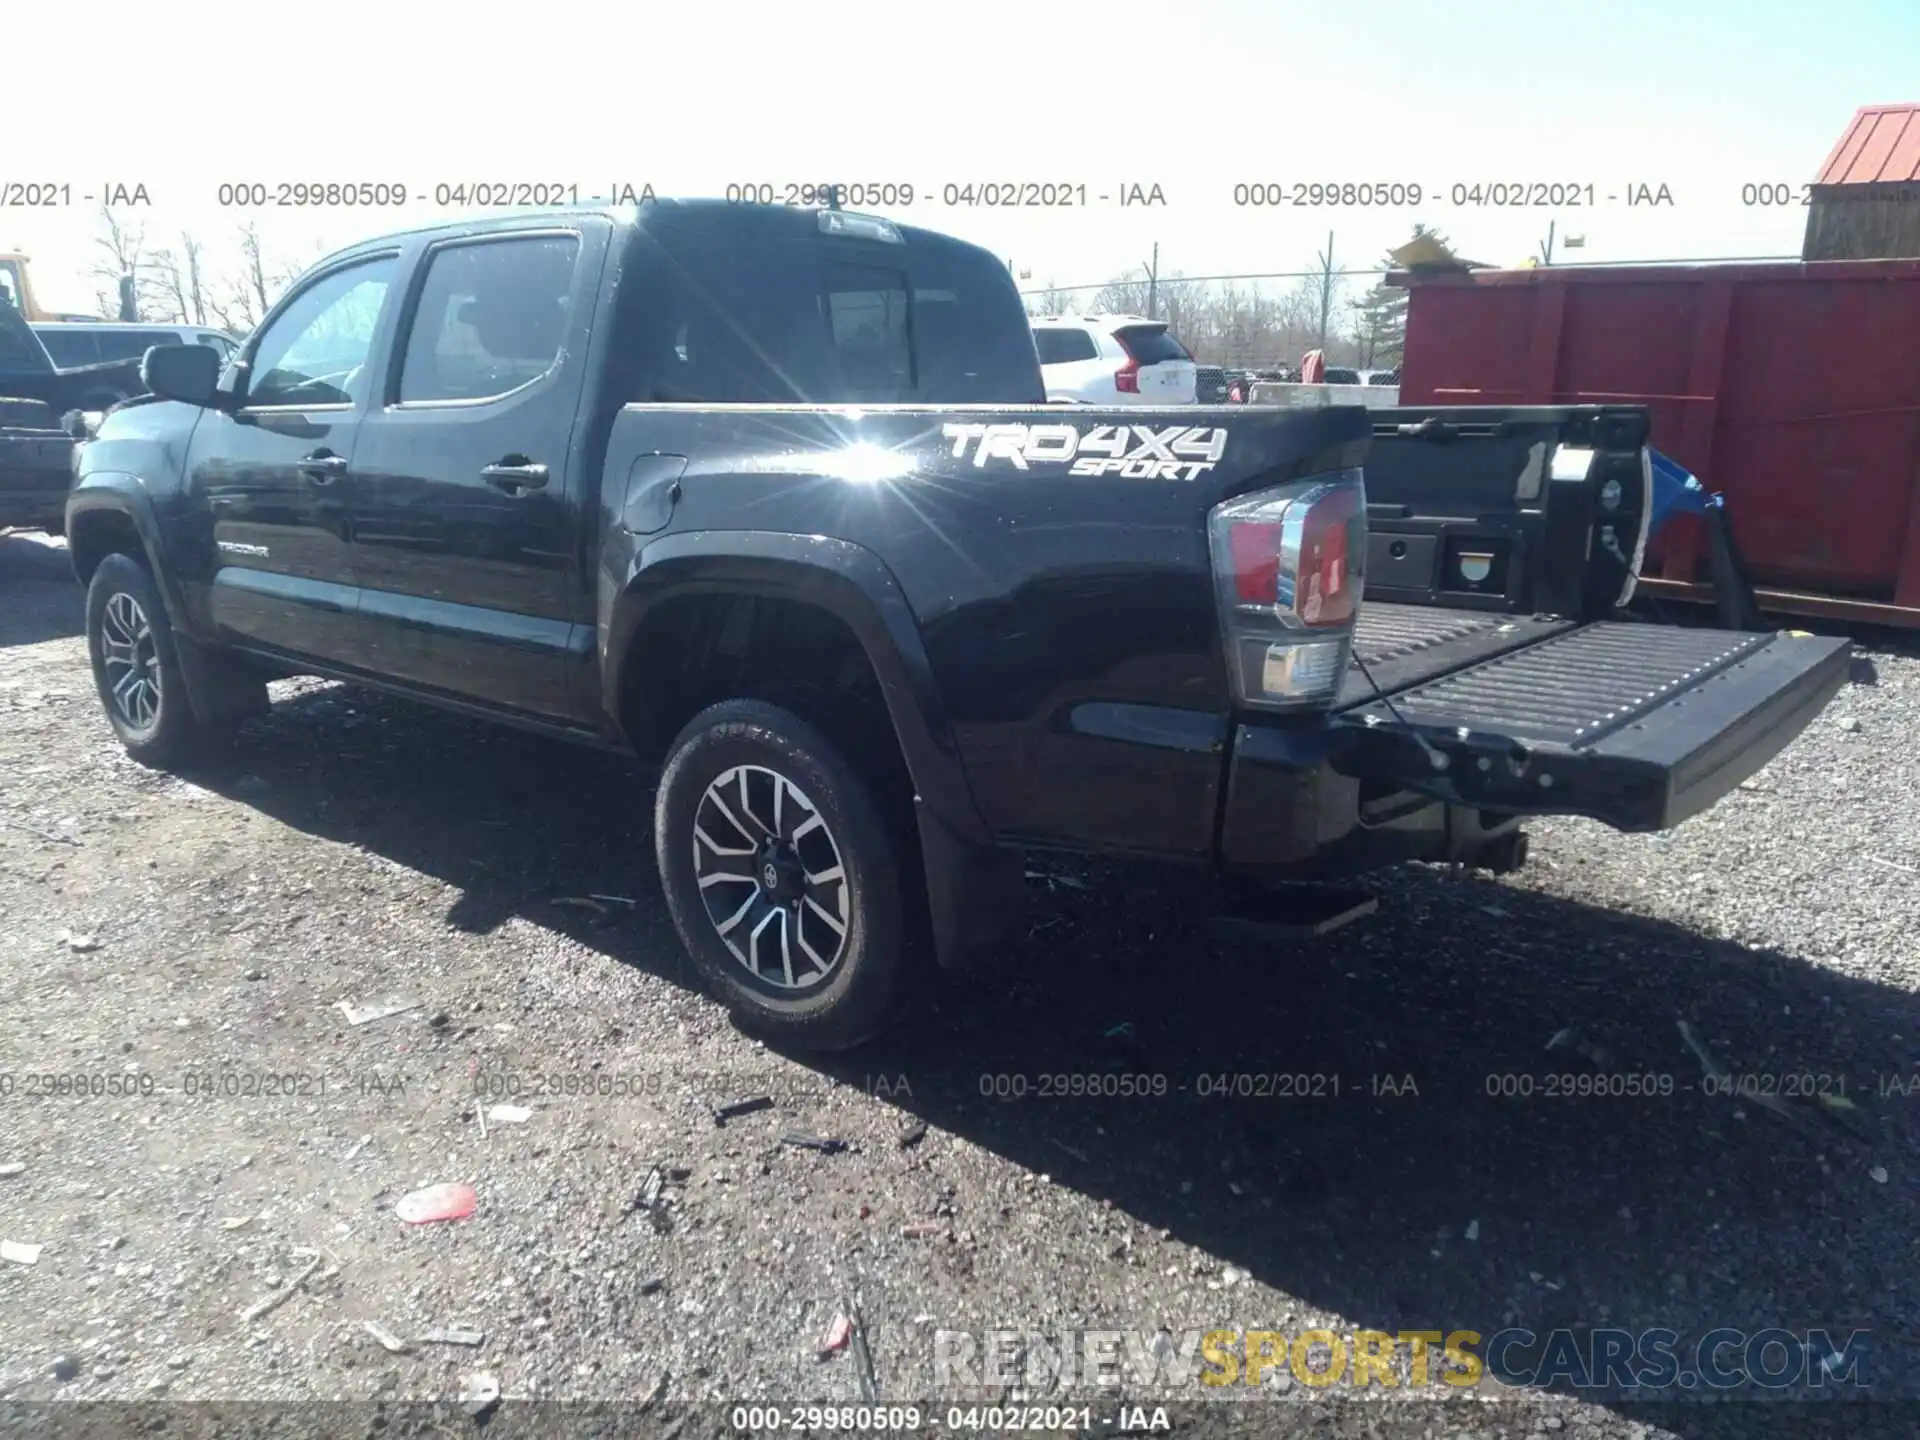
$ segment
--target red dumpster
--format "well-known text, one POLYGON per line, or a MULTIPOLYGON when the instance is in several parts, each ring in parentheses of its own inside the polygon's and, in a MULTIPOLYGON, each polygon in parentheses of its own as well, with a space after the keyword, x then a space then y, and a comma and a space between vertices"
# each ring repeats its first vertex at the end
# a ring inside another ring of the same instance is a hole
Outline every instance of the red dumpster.
MULTIPOLYGON (((1652 443, 1725 496, 1734 533, 1766 609, 1920 627, 1920 260, 1539 269, 1392 278, 1410 289, 1401 404, 1645 403, 1652 414, 1652 443)), ((1642 588, 1649 593, 1707 598, 1705 534, 1696 516, 1678 516, 1650 552, 1642 588)))

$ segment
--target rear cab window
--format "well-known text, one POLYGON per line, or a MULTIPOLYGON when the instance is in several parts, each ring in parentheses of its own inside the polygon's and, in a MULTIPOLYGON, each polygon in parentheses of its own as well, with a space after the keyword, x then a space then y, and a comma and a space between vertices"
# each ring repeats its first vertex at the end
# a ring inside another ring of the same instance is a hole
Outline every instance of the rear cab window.
POLYGON ((1122 327, 1114 332, 1114 337, 1135 361, 1144 366, 1172 361, 1191 361, 1192 357, 1182 344, 1173 337, 1165 325, 1133 325, 1122 327))
POLYGON ((620 323, 634 341, 627 394, 644 403, 773 404, 1042 404, 1044 391, 1023 305, 1005 267, 983 251, 938 237, 907 233, 899 243, 818 233, 812 211, 746 217, 737 210, 719 217, 685 214, 651 222, 635 242, 646 279, 630 288, 631 299, 620 323))

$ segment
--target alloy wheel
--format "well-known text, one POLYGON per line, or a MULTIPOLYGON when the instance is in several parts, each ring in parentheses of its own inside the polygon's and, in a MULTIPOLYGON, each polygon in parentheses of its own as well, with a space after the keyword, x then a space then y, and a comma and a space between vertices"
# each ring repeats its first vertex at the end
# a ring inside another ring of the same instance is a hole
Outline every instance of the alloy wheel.
POLYGON ((146 731, 156 723, 162 702, 162 676, 151 625, 136 597, 121 590, 109 598, 101 619, 102 656, 113 704, 123 720, 136 730, 146 731))
POLYGON ((760 983, 779 990, 799 992, 816 989, 834 973, 847 946, 851 896, 839 846, 821 811, 797 784, 770 768, 740 764, 724 771, 707 786, 696 810, 693 829, 694 873, 707 915, 734 958, 760 983))

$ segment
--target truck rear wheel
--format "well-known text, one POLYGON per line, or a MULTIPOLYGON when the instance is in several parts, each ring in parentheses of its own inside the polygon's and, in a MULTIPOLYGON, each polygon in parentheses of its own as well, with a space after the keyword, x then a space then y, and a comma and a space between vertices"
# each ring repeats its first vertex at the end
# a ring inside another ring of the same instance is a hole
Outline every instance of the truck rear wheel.
POLYGON ((871 787, 820 729, 785 709, 762 701, 732 700, 704 709, 684 728, 670 751, 656 800, 655 845, 662 884, 675 925, 699 971, 745 1026, 812 1050, 842 1050, 870 1038, 886 1025, 905 970, 899 839, 889 831, 871 787))
POLYGON ((113 553, 101 561, 89 583, 86 607, 86 632, 95 683, 111 727, 132 758, 159 768, 177 764, 200 752, 215 735, 192 710, 169 620, 152 576, 143 564, 123 553, 113 553))

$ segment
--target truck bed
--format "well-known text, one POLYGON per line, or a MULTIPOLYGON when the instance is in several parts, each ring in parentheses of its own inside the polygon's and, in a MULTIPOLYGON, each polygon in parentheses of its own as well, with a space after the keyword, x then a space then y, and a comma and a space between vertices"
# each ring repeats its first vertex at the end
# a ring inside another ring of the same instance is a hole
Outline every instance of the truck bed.
POLYGON ((1354 663, 1341 690, 1339 708, 1344 709, 1427 682, 1572 628, 1575 622, 1558 618, 1520 617, 1482 611, 1390 603, 1365 604, 1356 630, 1354 663))
POLYGON ((1666 828, 1709 806, 1777 753, 1844 684, 1849 655, 1844 640, 1624 622, 1622 608, 1633 592, 1651 504, 1644 410, 1604 407, 1408 408, 1375 411, 1367 472, 1370 531, 1364 602, 1334 724, 1357 733, 1357 751, 1342 768, 1376 785, 1396 784, 1491 813, 1582 814, 1629 832, 1666 828))
MULTIPOLYGON (((0 414, 0 527, 60 527, 63 508, 70 484, 74 439, 59 429, 21 428, 5 424, 0 414)), ((0 407, 12 403, 0 400, 0 407)))

